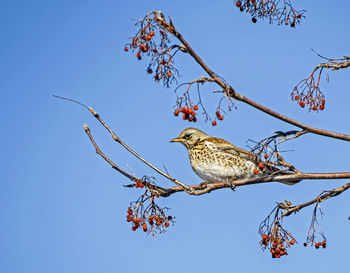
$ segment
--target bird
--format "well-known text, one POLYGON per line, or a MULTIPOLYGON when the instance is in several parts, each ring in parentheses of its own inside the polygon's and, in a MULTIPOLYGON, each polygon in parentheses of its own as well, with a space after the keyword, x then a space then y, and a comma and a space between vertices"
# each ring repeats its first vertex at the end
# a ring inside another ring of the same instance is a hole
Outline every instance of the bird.
MULTIPOLYGON (((198 129, 189 127, 183 130, 178 136, 169 142, 178 142, 184 145, 187 149, 192 168, 197 175, 207 183, 224 182, 229 183, 234 188, 233 181, 240 179, 253 178, 268 176, 274 174, 290 174, 292 173, 280 170, 273 166, 267 165, 262 165, 263 169, 259 164, 259 160, 257 156, 246 150, 238 147, 223 139, 210 136, 198 129)), ((293 185, 299 181, 277 181, 286 184, 293 185)))

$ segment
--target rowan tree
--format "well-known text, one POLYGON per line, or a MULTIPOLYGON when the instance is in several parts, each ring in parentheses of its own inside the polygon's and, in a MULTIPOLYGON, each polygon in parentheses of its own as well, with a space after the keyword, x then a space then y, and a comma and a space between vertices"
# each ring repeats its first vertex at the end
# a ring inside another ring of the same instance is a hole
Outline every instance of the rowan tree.
MULTIPOLYGON (((191 46, 190 39, 185 39, 171 17, 158 10, 152 10, 135 23, 135 32, 124 46, 123 50, 132 57, 132 61, 139 61, 145 68, 145 72, 156 83, 175 92, 174 108, 168 113, 184 120, 184 126, 202 119, 213 126, 220 125, 225 126, 225 116, 235 110, 238 102, 246 104, 291 126, 289 131, 277 130, 274 134, 263 139, 250 141, 251 153, 255 154, 260 166, 271 165, 281 170, 289 171, 289 175, 276 174, 258 178, 242 179, 227 183, 221 182, 190 185, 177 179, 149 162, 122 141, 93 108, 80 104, 87 108, 109 133, 115 141, 164 179, 170 180, 175 186, 168 188, 162 187, 162 179, 141 175, 137 175, 131 171, 125 171, 104 154, 96 143, 88 126, 84 124, 84 129, 96 151, 108 164, 132 182, 124 187, 137 188, 142 194, 125 209, 126 222, 130 222, 132 231, 139 230, 148 234, 162 233, 175 224, 176 218, 168 212, 168 208, 160 207, 157 203, 158 198, 165 198, 180 192, 184 192, 190 195, 204 195, 216 190, 228 189, 232 187, 232 183, 237 187, 253 184, 259 184, 277 181, 302 181, 306 179, 322 180, 327 179, 350 179, 350 172, 310 173, 297 169, 294 162, 289 162, 281 152, 281 144, 290 141, 302 141, 305 135, 313 134, 343 141, 350 141, 350 135, 317 128, 291 118, 273 110, 245 96, 244 91, 236 90, 234 82, 229 83, 221 76, 214 72, 214 68, 210 67, 191 46), (176 65, 176 58, 180 54, 192 59, 194 64, 202 68, 204 75, 186 82, 180 82, 179 76, 181 72, 176 65), (217 95, 217 108, 209 111, 202 99, 207 94, 201 90, 204 85, 210 85, 210 89, 217 95)), ((279 258, 288 254, 289 248, 301 242, 301 245, 314 247, 315 249, 326 248, 327 240, 317 219, 321 213, 320 203, 343 193, 350 187, 350 182, 339 187, 324 191, 301 204, 296 204, 288 200, 276 200, 277 204, 258 227, 261 239, 258 243, 264 250, 268 249, 273 258, 279 258), (296 214, 305 207, 313 207, 310 226, 305 241, 295 238, 292 232, 287 229, 284 221, 288 216, 296 214)), ((325 57, 314 51, 324 62, 316 65, 312 72, 293 87, 285 92, 290 94, 290 99, 300 106, 300 111, 308 111, 312 114, 327 111, 327 97, 325 92, 321 90, 321 78, 330 71, 350 68, 350 57, 344 56, 336 58, 325 57)), ((306 10, 296 9, 291 1, 261 0, 240 0, 233 3, 236 9, 250 17, 253 24, 268 23, 281 27, 300 28, 306 18, 306 10)))

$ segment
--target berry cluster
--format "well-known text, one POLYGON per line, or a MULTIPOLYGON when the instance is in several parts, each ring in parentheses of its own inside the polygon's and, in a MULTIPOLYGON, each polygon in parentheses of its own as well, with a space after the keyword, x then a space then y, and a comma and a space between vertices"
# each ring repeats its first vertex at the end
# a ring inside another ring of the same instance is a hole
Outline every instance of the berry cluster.
POLYGON ((304 94, 298 95, 294 95, 296 96, 292 97, 292 100, 297 101, 300 107, 303 108, 307 105, 309 106, 309 111, 311 110, 316 111, 321 110, 321 111, 325 109, 325 101, 324 97, 322 93, 318 96, 317 95, 315 99, 313 96, 313 93, 309 93, 306 95, 302 95, 304 94))
POLYGON ((175 46, 169 47, 168 29, 164 27, 164 26, 159 19, 159 15, 157 12, 153 11, 146 16, 136 24, 139 28, 138 32, 131 39, 131 43, 126 44, 124 50, 127 52, 130 48, 133 52, 136 51, 136 56, 138 60, 142 59, 144 55, 151 57, 151 61, 146 70, 148 74, 154 74, 154 80, 158 82, 162 80, 164 85, 168 87, 173 81, 177 81, 174 75, 178 76, 178 70, 173 66, 174 62, 174 56, 177 50, 172 54, 170 54, 174 48, 179 49, 175 46), (156 39, 156 33, 159 33, 159 40, 156 39))
POLYGON ((266 247, 270 246, 270 252, 272 256, 272 258, 279 258, 285 255, 288 255, 286 248, 286 247, 290 247, 290 246, 295 244, 297 242, 293 239, 292 239, 289 241, 283 241, 279 238, 277 238, 277 239, 272 236, 266 235, 268 234, 263 234, 262 236, 262 240, 260 241, 260 245, 266 248, 266 247))
MULTIPOLYGON (((150 233, 154 236, 157 232, 161 233, 165 232, 165 229, 169 227, 170 223, 174 224, 174 217, 169 215, 168 217, 164 212, 170 209, 166 208, 161 208, 156 204, 154 199, 159 197, 146 189, 145 193, 136 201, 132 202, 127 210, 127 214, 126 218, 127 222, 133 223, 131 228, 134 232, 135 230, 140 229, 149 234, 150 233)), ((143 188, 142 187, 142 182, 139 187, 143 188)))
MULTIPOLYGON (((307 235, 307 239, 305 243, 304 242, 304 246, 307 246, 309 244, 317 249, 321 246, 323 247, 321 248, 326 248, 326 238, 319 223, 317 219, 317 214, 318 210, 323 216, 323 213, 319 205, 319 202, 317 201, 315 206, 314 209, 310 226, 307 235), (317 236, 321 236, 323 240, 318 242, 317 243, 316 239, 317 236)), ((322 193, 316 198, 318 199, 319 197, 322 201, 322 193)))
POLYGON ((293 245, 297 243, 291 233, 284 229, 281 224, 282 218, 282 213, 279 205, 277 205, 259 226, 259 233, 261 236, 260 246, 264 249, 269 249, 272 256, 272 258, 279 258, 285 255, 288 255, 287 248, 289 248, 293 245), (272 222, 270 222, 270 218, 275 211, 275 213, 272 222))
POLYGON ((190 122, 195 122, 197 121, 196 114, 197 109, 198 111, 198 106, 196 105, 191 106, 193 107, 188 107, 187 103, 185 106, 186 107, 183 107, 175 109, 174 114, 175 116, 179 116, 180 113, 182 113, 182 116, 183 120, 187 120, 190 122))
MULTIPOLYGON (((151 215, 147 217, 140 218, 135 210, 133 210, 129 207, 127 211, 127 222, 131 222, 133 223, 132 230, 135 231, 139 228, 141 228, 145 232, 151 232, 154 236, 155 232, 155 229, 159 229, 159 230, 169 227, 171 222, 173 221, 173 217, 169 215, 169 216, 165 217, 164 215, 151 215)), ((160 232, 165 231, 163 230, 160 232)))
MULTIPOLYGON (((317 249, 321 248, 319 247, 322 246, 322 248, 326 248, 326 239, 325 239, 321 242, 322 241, 315 243, 311 243, 312 246, 313 244, 316 249, 317 249)), ((305 242, 303 245, 306 247, 308 244, 308 242, 305 242)))
POLYGON ((302 17, 306 17, 303 14, 304 11, 297 12, 291 5, 290 2, 286 1, 270 0, 271 1, 257 0, 236 0, 235 5, 241 12, 245 11, 252 16, 252 22, 256 23, 258 18, 264 19, 265 18, 269 19, 269 22, 272 23, 276 21, 278 25, 289 25, 295 28, 296 24, 300 24, 302 17), (279 3, 283 1, 283 5, 279 3))
POLYGON ((323 68, 320 69, 318 75, 317 79, 313 76, 318 69, 317 67, 309 76, 298 83, 294 88, 291 94, 291 100, 298 102, 299 106, 303 108, 307 105, 310 112, 312 109, 313 111, 324 110, 325 108, 325 98, 319 87, 323 68))

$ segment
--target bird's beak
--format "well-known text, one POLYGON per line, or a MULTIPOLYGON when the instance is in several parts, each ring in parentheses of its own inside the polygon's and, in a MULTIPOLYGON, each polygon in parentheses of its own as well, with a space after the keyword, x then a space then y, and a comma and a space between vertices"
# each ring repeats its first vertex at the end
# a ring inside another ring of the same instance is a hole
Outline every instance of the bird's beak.
POLYGON ((169 141, 171 142, 182 142, 183 139, 181 138, 175 138, 171 140, 169 141))

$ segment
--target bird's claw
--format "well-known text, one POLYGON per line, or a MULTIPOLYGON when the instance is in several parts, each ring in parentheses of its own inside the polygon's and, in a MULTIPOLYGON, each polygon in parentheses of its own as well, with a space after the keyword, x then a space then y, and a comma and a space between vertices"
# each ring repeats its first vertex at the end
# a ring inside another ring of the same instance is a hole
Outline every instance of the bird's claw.
POLYGON ((207 182, 201 182, 203 183, 199 183, 201 184, 199 185, 201 189, 206 189, 209 183, 207 182))
POLYGON ((233 181, 234 180, 230 181, 229 180, 228 185, 231 189, 231 190, 235 191, 236 186, 237 187, 234 183, 233 181))

